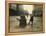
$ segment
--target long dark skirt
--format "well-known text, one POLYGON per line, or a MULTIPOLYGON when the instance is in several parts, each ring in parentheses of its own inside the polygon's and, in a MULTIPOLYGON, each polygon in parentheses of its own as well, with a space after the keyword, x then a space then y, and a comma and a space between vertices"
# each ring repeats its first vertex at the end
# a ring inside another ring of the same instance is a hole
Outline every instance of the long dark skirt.
POLYGON ((26 20, 25 16, 21 16, 20 25, 21 29, 22 28, 26 27, 26 20))

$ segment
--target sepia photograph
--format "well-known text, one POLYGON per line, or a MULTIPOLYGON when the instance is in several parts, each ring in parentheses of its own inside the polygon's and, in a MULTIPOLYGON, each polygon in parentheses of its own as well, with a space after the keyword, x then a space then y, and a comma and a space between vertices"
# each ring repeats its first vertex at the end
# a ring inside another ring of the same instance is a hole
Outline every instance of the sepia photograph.
POLYGON ((44 14, 43 16, 44 12, 44 4, 42 3, 35 3, 31 2, 33 3, 29 2, 25 2, 21 3, 23 2, 17 2, 19 3, 13 2, 15 3, 8 3, 7 8, 7 17, 6 15, 7 20, 7 24, 5 25, 7 25, 7 29, 9 33, 20 33, 27 32, 25 33, 31 32, 35 32, 33 33, 38 32, 36 33, 40 32, 44 32, 44 25, 43 21, 44 23, 43 19, 44 20, 43 18, 44 14))

